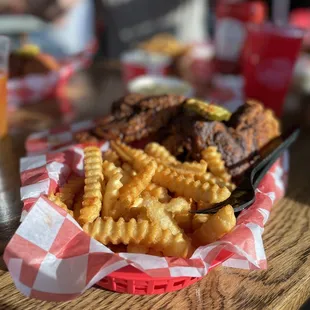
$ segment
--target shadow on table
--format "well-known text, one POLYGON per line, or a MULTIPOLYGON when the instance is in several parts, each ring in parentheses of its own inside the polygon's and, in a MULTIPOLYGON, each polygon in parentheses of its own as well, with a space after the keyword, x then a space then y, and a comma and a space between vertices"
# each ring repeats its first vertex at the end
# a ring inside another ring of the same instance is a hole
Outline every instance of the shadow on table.
POLYGON ((300 203, 310 205, 309 186, 310 177, 309 170, 310 146, 309 142, 310 138, 310 130, 302 130, 299 138, 290 150, 290 167, 288 184, 288 188, 286 196, 291 199, 300 203))
MULTIPOLYGON (((19 165, 17 156, 15 154, 13 146, 13 142, 12 137, 8 136, 0 139, 0 257, 1 257, 7 244, 13 235, 19 225, 22 206, 20 198, 20 186, 19 165)), ((1 263, 0 269, 3 269, 1 263)))
POLYGON ((310 299, 305 303, 304 303, 300 309, 301 310, 306 310, 310 309, 310 299))
POLYGON ((0 309, 11 310, 16 310, 21 309, 17 306, 8 305, 7 303, 6 303, 0 300, 0 309))

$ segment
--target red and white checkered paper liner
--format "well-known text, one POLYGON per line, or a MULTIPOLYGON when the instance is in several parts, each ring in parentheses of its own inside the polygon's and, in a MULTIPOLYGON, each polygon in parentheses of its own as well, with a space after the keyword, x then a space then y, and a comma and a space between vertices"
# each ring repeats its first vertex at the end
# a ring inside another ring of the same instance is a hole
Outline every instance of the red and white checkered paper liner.
POLYGON ((97 120, 88 120, 69 124, 67 124, 32 134, 27 138, 25 146, 28 156, 30 156, 42 154, 62 148, 76 143, 74 136, 76 133, 95 128, 97 124, 97 120))
MULTIPOLYGON (((59 186, 63 184, 71 173, 83 175, 83 145, 75 145, 67 148, 61 152, 54 152, 33 157, 26 157, 21 160, 21 197, 24 203, 22 222, 20 226, 5 249, 4 259, 17 288, 25 295, 44 300, 63 301, 73 299, 107 275, 126 266, 131 265, 153 277, 178 277, 182 276, 199 277, 206 275, 216 260, 220 251, 225 250, 232 253, 231 257, 221 263, 225 266, 247 269, 259 269, 266 268, 266 258, 263 245, 262 234, 272 206, 275 201, 283 196, 285 186, 287 159, 283 158, 274 165, 262 181, 256 193, 256 201, 249 209, 242 212, 237 219, 237 224, 234 230, 217 242, 198 248, 190 259, 185 259, 169 257, 158 257, 141 254, 120 253, 116 254, 106 247, 84 233, 76 221, 63 210, 43 196, 52 192, 59 186)), ((108 147, 108 143, 100 143, 101 148, 104 152, 108 147)))
POLYGON ((28 104, 43 99, 51 95, 55 92, 57 87, 62 81, 66 81, 72 74, 79 70, 87 67, 90 63, 97 49, 97 41, 95 40, 88 44, 84 51, 77 55, 63 60, 60 70, 51 72, 47 74, 38 74, 34 75, 30 74, 23 78, 9 79, 8 84, 8 100, 9 106, 11 109, 24 104, 28 104))

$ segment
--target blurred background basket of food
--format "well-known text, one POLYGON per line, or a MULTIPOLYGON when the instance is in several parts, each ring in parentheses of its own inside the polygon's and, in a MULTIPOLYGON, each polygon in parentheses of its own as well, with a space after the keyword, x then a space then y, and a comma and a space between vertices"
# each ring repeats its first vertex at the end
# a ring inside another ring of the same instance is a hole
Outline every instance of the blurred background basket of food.
MULTIPOLYGON (((9 62, 8 99, 10 108, 14 108, 19 105, 38 101, 47 97, 55 95, 57 86, 63 84, 75 71, 85 68, 89 65, 96 52, 97 48, 93 23, 94 19, 94 4, 90 1, 80 1, 67 12, 65 17, 60 21, 51 23, 46 20, 41 19, 32 15, 1 15, 0 24, 0 33, 9 36, 11 40, 11 51, 9 62)), ((41 3, 37 3, 38 11, 41 3)), ((38 13, 43 15, 44 11, 38 13)))

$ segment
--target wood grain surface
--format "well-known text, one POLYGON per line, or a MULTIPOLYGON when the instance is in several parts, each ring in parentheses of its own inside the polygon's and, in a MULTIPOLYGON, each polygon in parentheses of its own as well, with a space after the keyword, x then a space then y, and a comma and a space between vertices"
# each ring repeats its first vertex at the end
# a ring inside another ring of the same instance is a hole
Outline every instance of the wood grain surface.
MULTIPOLYGON (((0 309, 40 309, 44 310, 51 309, 57 310, 64 309, 118 309, 122 310, 149 309, 270 309, 298 309, 310 296, 310 173, 309 163, 310 153, 310 129, 303 131, 299 140, 292 149, 291 156, 291 171, 287 196, 275 205, 272 211, 263 236, 268 263, 268 269, 264 271, 248 271, 229 268, 219 267, 212 271, 198 283, 179 291, 162 295, 146 296, 137 296, 114 293, 94 287, 85 292, 82 296, 70 302, 58 303, 38 301, 23 296, 15 287, 8 272, 0 270, 0 309)), ((108 104, 103 95, 106 88, 102 87, 100 91, 95 88, 90 91, 92 97, 94 92, 98 94, 96 104, 100 105, 101 110, 108 110, 108 104)), ((25 133, 15 133, 13 141, 15 153, 20 155, 24 152, 22 147, 25 133)), ((107 95, 109 101, 114 96, 118 97, 119 93, 107 95)), ((113 83, 105 82, 111 92, 113 83)), ((87 110, 87 115, 91 116, 91 111, 87 110)), ((54 118, 57 119, 57 111, 54 118)), ((85 106, 81 105, 83 110, 85 106)), ((89 82, 91 86, 93 82, 89 82)))

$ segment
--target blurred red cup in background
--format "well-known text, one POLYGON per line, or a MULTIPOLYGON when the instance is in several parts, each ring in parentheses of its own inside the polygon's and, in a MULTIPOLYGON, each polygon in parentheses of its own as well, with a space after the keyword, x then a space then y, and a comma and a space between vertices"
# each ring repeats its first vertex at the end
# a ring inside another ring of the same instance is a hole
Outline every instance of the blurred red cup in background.
POLYGON ((141 50, 136 49, 130 51, 124 52, 121 57, 121 61, 122 77, 125 84, 127 85, 129 81, 130 81, 139 76, 145 75, 162 76, 167 76, 171 67, 172 63, 172 59, 169 57, 164 55, 148 53, 141 50))
POLYGON ((299 8, 301 9, 296 9, 291 12, 290 17, 290 24, 294 26, 302 29, 305 31, 303 43, 304 48, 306 51, 310 51, 310 9, 308 8, 299 8))
POLYGON ((228 74, 240 74, 240 70, 241 54, 245 39, 247 35, 247 23, 261 24, 264 23, 268 14, 268 10, 266 4, 262 1, 243 1, 221 0, 216 1, 216 29, 215 36, 216 64, 216 70, 221 73, 228 74))
POLYGON ((303 37, 303 31, 297 28, 286 26, 278 26, 268 23, 261 25, 255 25, 253 24, 248 26, 248 34, 244 48, 242 65, 245 82, 245 92, 246 98, 251 98, 261 101, 265 106, 274 110, 277 116, 281 116, 284 102, 290 83, 295 63, 300 51, 303 37))

